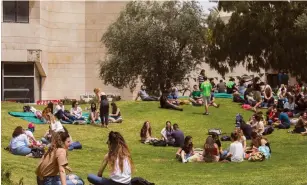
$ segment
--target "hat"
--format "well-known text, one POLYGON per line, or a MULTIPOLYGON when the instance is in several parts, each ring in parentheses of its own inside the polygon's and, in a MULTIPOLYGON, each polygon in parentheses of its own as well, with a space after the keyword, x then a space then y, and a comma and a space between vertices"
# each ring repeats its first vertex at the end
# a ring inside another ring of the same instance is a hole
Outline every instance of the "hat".
POLYGON ((35 126, 32 122, 28 124, 28 125, 29 130, 30 128, 34 128, 35 126))

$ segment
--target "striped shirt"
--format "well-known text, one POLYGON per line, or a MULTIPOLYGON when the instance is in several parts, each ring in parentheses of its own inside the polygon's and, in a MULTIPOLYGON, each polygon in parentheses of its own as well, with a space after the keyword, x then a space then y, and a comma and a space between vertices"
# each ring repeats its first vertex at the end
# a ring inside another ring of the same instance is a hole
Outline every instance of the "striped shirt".
POLYGON ((204 81, 204 76, 203 75, 199 75, 198 78, 199 85, 200 83, 201 85, 204 81))

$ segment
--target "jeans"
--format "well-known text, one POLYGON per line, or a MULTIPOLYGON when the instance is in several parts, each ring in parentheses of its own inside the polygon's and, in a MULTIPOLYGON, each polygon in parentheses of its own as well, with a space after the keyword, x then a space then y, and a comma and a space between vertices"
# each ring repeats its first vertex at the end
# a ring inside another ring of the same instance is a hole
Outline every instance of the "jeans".
POLYGON ((89 174, 87 178, 89 182, 95 185, 130 185, 130 183, 128 184, 124 184, 113 181, 110 179, 109 179, 102 177, 98 177, 98 176, 93 174, 89 174))
MULTIPOLYGON (((60 176, 52 176, 50 177, 44 177, 44 179, 42 180, 39 179, 39 177, 37 177, 37 185, 61 185, 61 183, 60 176)), ((84 185, 84 181, 79 177, 76 175, 70 174, 72 175, 66 175, 66 184, 69 185, 84 185)))
POLYGON ((22 146, 15 149, 12 149, 12 153, 15 155, 20 155, 25 156, 29 154, 30 152, 31 154, 31 148, 30 148, 26 146, 22 146))
POLYGON ((104 124, 108 125, 109 115, 109 113, 108 112, 104 113, 106 112, 100 112, 100 115, 101 123, 104 124))

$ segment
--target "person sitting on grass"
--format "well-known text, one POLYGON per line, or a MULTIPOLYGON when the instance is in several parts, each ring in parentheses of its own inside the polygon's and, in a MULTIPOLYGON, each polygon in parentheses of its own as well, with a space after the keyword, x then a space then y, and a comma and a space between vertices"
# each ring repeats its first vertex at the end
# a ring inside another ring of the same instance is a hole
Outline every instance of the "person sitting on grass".
POLYGON ((127 185, 131 184, 131 174, 134 167, 130 151, 124 138, 119 132, 115 132, 111 131, 109 134, 107 143, 109 150, 107 154, 105 155, 97 175, 89 174, 87 178, 91 184, 100 185, 127 185), (110 168, 109 178, 103 177, 103 174, 107 166, 110 168))
POLYGON ((97 120, 98 122, 99 118, 99 114, 96 107, 96 103, 93 102, 92 104, 91 102, 90 113, 89 117, 91 124, 95 124, 97 120))
POLYGON ((252 117, 250 124, 252 128, 252 130, 258 134, 258 135, 262 135, 264 131, 264 124, 259 114, 254 114, 252 117))
POLYGON ((201 85, 202 94, 205 107, 205 111, 204 115, 209 115, 208 108, 210 102, 210 98, 212 89, 212 86, 210 82, 209 82, 207 77, 204 77, 204 81, 205 80, 201 85))
POLYGON ((235 92, 236 91, 238 91, 237 87, 236 89, 235 79, 231 77, 227 83, 226 84, 227 90, 227 94, 231 94, 235 92))
POLYGON ((287 115, 288 109, 283 109, 283 110, 279 115, 279 121, 278 121, 272 124, 275 126, 280 129, 289 129, 290 127, 290 123, 291 125, 290 120, 288 114, 287 115))
POLYGON ((289 117, 293 117, 294 112, 295 108, 294 96, 293 98, 293 96, 289 96, 288 101, 285 102, 283 107, 284 109, 288 109, 289 111, 288 113, 289 117))
POLYGON ((114 102, 111 103, 112 110, 111 108, 112 112, 109 116, 109 121, 112 123, 122 123, 122 120, 124 119, 122 119, 120 110, 114 102))
POLYGON ((201 93, 198 89, 198 86, 196 85, 193 86, 193 91, 190 96, 189 101, 193 103, 191 104, 195 106, 199 106, 203 105, 203 101, 201 93))
POLYGON ((239 142, 240 137, 239 136, 236 132, 232 132, 234 133, 231 133, 231 138, 232 142, 230 146, 229 151, 226 157, 227 160, 233 162, 242 162, 244 158, 244 150, 242 145, 243 144, 239 142))
POLYGON ((273 105, 274 103, 273 91, 272 90, 270 86, 268 84, 265 88, 264 93, 264 100, 262 106, 263 107, 269 107, 273 105))
POLYGON ((146 91, 146 87, 147 86, 143 85, 142 84, 141 89, 138 93, 136 98, 135 101, 137 101, 140 96, 141 98, 141 100, 144 101, 159 101, 159 98, 158 97, 150 96, 149 96, 146 91))
POLYGON ((193 156, 195 154, 193 146, 192 137, 190 136, 186 136, 184 140, 184 142, 183 146, 179 148, 176 154, 176 157, 182 161, 182 163, 184 163, 188 162, 189 158, 193 156))
POLYGON ((218 162, 220 157, 219 147, 218 146, 215 142, 212 136, 208 136, 204 145, 203 157, 205 162, 218 162))
POLYGON ((271 151, 270 146, 267 140, 263 138, 260 140, 261 146, 259 146, 258 151, 264 154, 265 158, 265 159, 269 159, 271 156, 271 151))
POLYGON ((147 143, 151 143, 152 141, 157 140, 156 138, 152 137, 152 131, 151 126, 149 121, 145 121, 142 128, 141 129, 140 133, 141 141, 141 142, 145 144, 147 143))
POLYGON ((170 89, 170 92, 167 98, 169 102, 173 103, 171 104, 179 105, 179 103, 180 103, 178 99, 179 97, 179 93, 177 88, 175 87, 174 87, 170 89))
POLYGON ((260 142, 262 138, 262 136, 259 136, 256 132, 252 132, 251 137, 252 138, 251 141, 250 147, 246 147, 248 148, 246 150, 254 152, 257 152, 259 147, 260 145, 261 147, 261 142, 260 142))
POLYGON ((161 132, 162 138, 168 145, 172 145, 174 144, 174 140, 171 135, 172 135, 173 129, 170 121, 168 121, 167 120, 166 125, 162 130, 161 132))
POLYGON ((82 116, 82 109, 79 105, 77 101, 73 101, 72 103, 72 107, 70 113, 73 117, 74 121, 79 120, 84 120, 84 118, 82 116))
POLYGON ((62 120, 68 123, 73 123, 74 120, 70 119, 70 117, 66 115, 65 114, 65 108, 62 101, 59 102, 54 105, 56 105, 54 109, 54 112, 53 112, 56 117, 58 118, 56 119, 62 120))
POLYGON ((291 131, 291 133, 298 133, 299 134, 307 132, 306 131, 306 127, 305 129, 304 123, 302 119, 299 119, 295 126, 294 130, 291 131))
POLYGON ((223 152, 223 151, 222 147, 221 142, 217 133, 213 133, 212 136, 213 139, 215 144, 218 146, 219 152, 221 155, 223 152))
POLYGON ((240 123, 240 128, 242 131, 246 139, 249 140, 251 139, 252 129, 251 125, 247 124, 246 123, 243 119, 240 123))
POLYGON ((66 171, 70 172, 72 171, 68 164, 67 155, 67 151, 71 142, 69 134, 66 132, 59 132, 54 134, 52 139, 52 143, 47 152, 43 156, 36 170, 37 180, 37 184, 40 185, 58 184, 67 185, 83 185, 84 183, 82 179, 75 175, 66 175, 66 171))
POLYGON ((12 135, 12 138, 9 145, 9 150, 12 154, 17 155, 25 156, 31 153, 31 149, 32 145, 31 145, 27 136, 24 131, 24 130, 21 126, 17 126, 19 127, 16 127, 12 135))
POLYGON ((278 114, 277 107, 278 106, 274 105, 268 109, 267 114, 267 122, 270 126, 271 125, 275 122, 278 121, 278 116, 279 116, 278 114))
POLYGON ((181 111, 183 111, 183 109, 176 105, 171 103, 167 98, 167 96, 168 92, 166 91, 164 92, 163 92, 160 98, 160 107, 166 109, 171 109, 181 111))
POLYGON ((184 133, 180 130, 179 129, 178 123, 177 125, 176 122, 173 126, 173 133, 172 131, 171 136, 174 140, 174 145, 172 146, 176 147, 180 147, 183 146, 184 142, 184 133))
POLYGON ((45 113, 46 111, 45 118, 50 125, 50 127, 51 131, 55 132, 59 132, 61 131, 63 132, 64 130, 63 126, 60 121, 56 120, 55 116, 52 113, 50 108, 46 108, 45 113))

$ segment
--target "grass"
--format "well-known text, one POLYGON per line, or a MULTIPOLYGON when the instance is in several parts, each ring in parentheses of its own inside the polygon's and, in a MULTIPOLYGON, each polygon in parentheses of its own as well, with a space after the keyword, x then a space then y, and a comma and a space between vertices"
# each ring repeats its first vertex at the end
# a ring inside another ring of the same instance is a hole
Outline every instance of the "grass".
MULTIPOLYGON (((69 165, 75 174, 81 176, 88 185, 86 177, 88 173, 92 173, 96 174, 100 165, 102 159, 107 150, 106 140, 109 130, 120 131, 126 140, 131 150, 136 169, 133 176, 138 176, 146 179, 159 185, 201 185, 208 184, 213 185, 224 184, 283 184, 287 185, 292 184, 307 184, 306 175, 306 170, 307 160, 306 155, 307 149, 307 138, 299 135, 288 134, 286 130, 275 130, 268 138, 271 143, 273 153, 271 159, 263 162, 252 163, 246 161, 240 164, 226 163, 193 163, 183 164, 178 162, 175 158, 176 148, 170 147, 155 147, 148 145, 140 144, 139 139, 139 132, 145 120, 150 120, 153 130, 153 136, 160 137, 160 131, 164 126, 166 121, 169 120, 173 123, 178 123, 181 130, 187 135, 193 136, 193 140, 195 147, 202 147, 207 136, 207 130, 210 128, 222 128, 223 132, 230 133, 234 128, 234 122, 236 113, 242 113, 245 119, 248 119, 252 113, 242 109, 236 104, 227 99, 217 99, 222 106, 218 109, 210 107, 211 116, 202 116, 203 107, 184 106, 184 111, 182 112, 160 109, 157 102, 137 102, 127 101, 119 102, 118 104, 122 111, 124 122, 121 124, 111 124, 108 129, 104 129, 87 125, 66 125, 74 140, 82 143, 84 149, 72 151, 68 153, 69 165)), ((8 115, 8 111, 22 111, 23 104, 6 103, 2 103, 2 167, 12 170, 12 178, 14 182, 18 182, 22 178, 25 185, 32 185, 36 184, 35 170, 40 159, 27 158, 20 156, 15 156, 6 152, 3 148, 8 145, 13 129, 17 126, 27 127, 27 122, 17 118, 12 117, 8 115)), ((49 125, 36 125, 35 137, 38 138, 42 137, 49 125)), ((228 147, 231 142, 223 142, 223 148, 228 147)), ((42 105, 36 108, 43 109, 42 105)))

